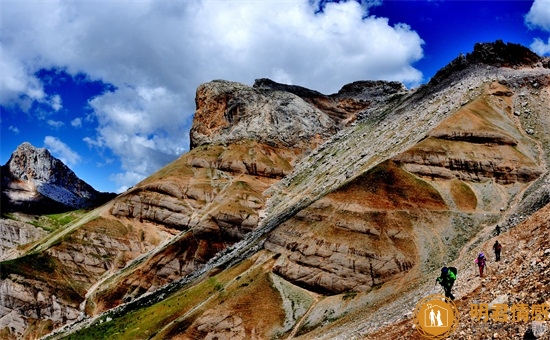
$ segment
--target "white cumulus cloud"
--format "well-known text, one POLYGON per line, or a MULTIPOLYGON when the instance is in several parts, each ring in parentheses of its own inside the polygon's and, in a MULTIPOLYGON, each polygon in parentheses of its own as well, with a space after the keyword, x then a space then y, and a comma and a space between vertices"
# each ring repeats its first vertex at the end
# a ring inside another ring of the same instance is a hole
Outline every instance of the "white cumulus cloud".
POLYGON ((536 38, 535 38, 533 42, 530 46, 531 50, 540 55, 549 55, 550 53, 550 38, 549 38, 547 43, 545 43, 542 39, 536 38))
MULTIPOLYGON (((527 26, 531 29, 540 29, 545 31, 550 32, 550 0, 535 0, 532 5, 529 12, 525 15, 525 22, 527 26)), ((548 43, 545 43, 543 39, 535 38, 530 46, 531 50, 540 55, 550 55, 550 38, 548 38, 548 43)))
POLYGON ((44 140, 44 147, 48 149, 55 157, 59 159, 65 164, 70 167, 76 165, 81 161, 81 157, 66 144, 56 137, 50 136, 46 136, 44 140))
MULTIPOLYGON (((135 180, 147 176, 188 149, 188 133, 194 111, 194 96, 197 85, 215 79, 227 79, 251 84, 256 78, 269 77, 277 81, 300 85, 326 93, 336 92, 342 85, 356 80, 371 79, 399 80, 413 86, 421 81, 423 75, 411 65, 423 56, 422 41, 418 34, 405 24, 390 25, 387 19, 368 15, 368 7, 376 3, 350 1, 325 4, 324 11, 317 12, 311 1, 215 1, 116 1, 108 2, 51 0, 11 2, 3 3, 1 82, 0 104, 13 103, 28 108, 31 102, 57 97, 47 94, 34 74, 40 69, 58 67, 71 74, 84 73, 91 79, 113 84, 117 90, 96 97, 90 102, 97 125, 95 135, 82 136, 91 147, 110 149, 122 166, 119 173, 113 175, 121 187, 133 185, 135 180)), ((63 106, 60 97, 51 103, 54 110, 63 106)))
POLYGON ((530 28, 539 28, 550 32, 550 0, 535 0, 532 5, 529 11, 525 17, 525 21, 530 28))

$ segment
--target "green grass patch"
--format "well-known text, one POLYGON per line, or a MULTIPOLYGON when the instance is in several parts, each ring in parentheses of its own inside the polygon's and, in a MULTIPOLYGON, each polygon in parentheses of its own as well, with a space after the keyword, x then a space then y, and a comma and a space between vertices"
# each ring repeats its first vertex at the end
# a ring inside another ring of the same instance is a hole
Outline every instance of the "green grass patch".
POLYGON ((241 274, 253 264, 253 261, 246 260, 236 266, 191 286, 185 286, 180 290, 158 303, 135 310, 119 317, 115 317, 111 320, 107 322, 107 315, 93 325, 68 336, 63 339, 85 340, 108 339, 114 340, 117 339, 147 339, 151 338, 161 329, 173 321, 191 311, 191 309, 210 297, 213 294, 219 294, 215 299, 220 299, 222 294, 220 294, 229 281, 241 274))

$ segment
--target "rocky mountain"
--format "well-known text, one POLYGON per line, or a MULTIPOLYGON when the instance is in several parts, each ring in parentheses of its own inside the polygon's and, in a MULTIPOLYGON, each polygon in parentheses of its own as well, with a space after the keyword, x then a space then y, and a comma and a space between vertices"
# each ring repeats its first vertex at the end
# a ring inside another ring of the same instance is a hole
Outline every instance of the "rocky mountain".
MULTIPOLYGON (((218 80, 199 86, 189 152, 108 203, 43 238, 8 254, 0 264, 0 331, 3 338, 144 339, 388 338, 415 337, 410 314, 419 298, 430 293, 441 266, 448 263, 460 268, 457 289, 460 310, 466 320, 471 298, 488 300, 504 294, 513 302, 535 292, 510 283, 494 283, 507 275, 516 275, 519 283, 526 278, 517 267, 544 275, 547 270, 545 234, 550 191, 550 73, 549 62, 521 46, 499 42, 476 45, 472 53, 458 57, 421 88, 408 90, 396 82, 355 82, 330 95, 265 79, 257 80, 253 86, 218 80), (469 268, 473 254, 493 242, 492 230, 497 223, 503 226, 503 241, 510 266, 483 282, 469 268), (522 255, 538 257, 531 271, 520 262, 522 255), (500 291, 489 296, 484 286, 500 291)), ((474 326, 467 323, 457 338, 474 337, 474 326)), ((535 300, 550 303, 549 291, 541 289, 535 300)), ((514 334, 524 332, 526 325, 519 325, 514 334)))
POLYGON ((70 210, 96 207, 114 198, 116 194, 99 192, 80 179, 62 162, 51 155, 46 148, 36 148, 26 141, 16 149, 6 164, 1 167, 2 197, 2 212, 13 211, 27 212, 35 214, 60 212, 70 210))

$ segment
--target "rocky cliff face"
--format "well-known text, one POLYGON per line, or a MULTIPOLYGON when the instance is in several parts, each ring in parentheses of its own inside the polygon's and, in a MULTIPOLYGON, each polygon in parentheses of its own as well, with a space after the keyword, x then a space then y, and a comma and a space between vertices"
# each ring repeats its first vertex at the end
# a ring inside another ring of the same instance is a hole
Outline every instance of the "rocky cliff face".
POLYGON ((80 179, 64 163, 52 156, 45 148, 36 148, 30 144, 25 142, 16 149, 6 164, 2 168, 2 211, 23 211, 33 213, 51 213, 76 209, 95 207, 104 203, 113 198, 115 194, 98 192, 89 185, 80 179))
MULTIPOLYGON (((433 285, 434 272, 443 264, 463 258, 485 239, 496 222, 512 228, 527 210, 531 213, 548 204, 550 189, 547 170, 550 163, 550 121, 547 114, 550 101, 550 70, 544 67, 544 60, 523 49, 498 43, 476 46, 475 57, 460 67, 450 66, 439 78, 415 91, 406 91, 400 84, 383 82, 358 82, 344 86, 339 93, 327 96, 301 87, 278 84, 262 78, 252 87, 224 81, 208 82, 197 89, 197 109, 191 135, 192 150, 120 196, 98 213, 67 228, 66 232, 34 247, 28 254, 47 264, 42 271, 24 257, 1 263, 3 283, 40 286, 42 294, 68 309, 80 307, 83 318, 50 338, 76 337, 165 338, 348 338, 377 332, 379 311, 396 321, 404 315, 400 308, 384 309, 406 293, 425 285, 424 277, 433 285), (59 282, 72 282, 61 291, 72 293, 60 297, 59 282), (499 67, 490 60, 499 57, 499 67), (55 266, 55 276, 46 270, 55 266)), ((5 314, 24 325, 13 332, 6 328, 5 335, 29 337, 36 334, 22 305, 11 303, 5 314)), ((71 320, 56 319, 53 327, 49 316, 33 322, 50 329, 71 320)), ((7 288, 1 292, 16 299, 7 288)))
POLYGON ((4 259, 8 257, 8 253, 15 248, 21 245, 27 244, 37 240, 48 233, 44 230, 33 226, 29 224, 17 221, 5 219, 0 219, 0 259, 4 259))
POLYGON ((363 81, 345 85, 337 94, 327 95, 298 86, 280 84, 268 79, 258 79, 252 87, 237 83, 219 80, 199 86, 196 96, 196 109, 191 135, 191 148, 199 145, 217 143, 233 143, 245 140, 252 140, 275 147, 304 150, 310 151, 336 132, 357 120, 367 109, 377 107, 390 98, 408 93, 407 89, 400 83, 379 81, 363 81))
POLYGON ((282 91, 264 91, 241 84, 224 81, 214 81, 203 85, 197 89, 196 102, 197 108, 191 133, 191 144, 192 148, 199 145, 217 143, 233 143, 247 139, 277 147, 314 148, 336 130, 336 124, 323 112, 309 105, 299 97, 290 93, 282 91))

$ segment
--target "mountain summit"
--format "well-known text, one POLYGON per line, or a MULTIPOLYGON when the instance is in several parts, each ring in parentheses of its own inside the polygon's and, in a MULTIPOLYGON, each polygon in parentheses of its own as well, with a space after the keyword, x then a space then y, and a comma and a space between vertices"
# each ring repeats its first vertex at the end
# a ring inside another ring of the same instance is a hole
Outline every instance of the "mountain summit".
POLYGON ((6 164, 1 168, 2 174, 2 212, 11 211, 21 211, 35 214, 42 213, 52 213, 77 209, 97 207, 115 197, 115 193, 101 193, 82 180, 60 160, 52 156, 46 148, 36 148, 28 142, 24 142, 14 151, 6 164))

